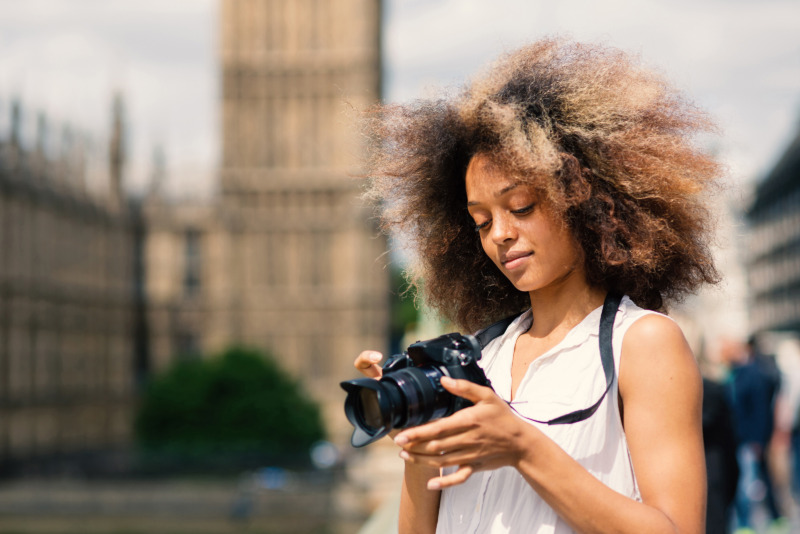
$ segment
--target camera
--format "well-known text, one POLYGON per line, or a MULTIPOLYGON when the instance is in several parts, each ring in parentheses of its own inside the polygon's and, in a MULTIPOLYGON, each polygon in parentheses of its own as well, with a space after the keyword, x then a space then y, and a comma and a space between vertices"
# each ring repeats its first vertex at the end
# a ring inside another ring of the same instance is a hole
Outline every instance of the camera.
POLYGON ((451 333, 430 340, 417 342, 409 346, 406 352, 390 357, 383 367, 383 375, 380 380, 364 378, 341 382, 341 386, 347 393, 345 404, 345 414, 355 429, 350 442, 355 447, 361 447, 378 440, 394 429, 408 428, 450 415, 459 410, 472 405, 470 401, 450 394, 441 385, 440 380, 444 375, 454 379, 466 379, 479 385, 491 387, 491 383, 477 363, 481 358, 481 347, 475 336, 451 333))

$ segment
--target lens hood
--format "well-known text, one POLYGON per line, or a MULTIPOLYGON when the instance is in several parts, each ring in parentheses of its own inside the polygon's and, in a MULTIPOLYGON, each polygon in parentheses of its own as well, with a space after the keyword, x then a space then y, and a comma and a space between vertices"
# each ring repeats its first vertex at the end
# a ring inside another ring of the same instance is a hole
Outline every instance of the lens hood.
POLYGON ((378 380, 366 378, 341 382, 341 387, 348 393, 345 402, 345 415, 354 428, 350 443, 355 447, 361 447, 373 442, 388 434, 392 430, 391 419, 392 408, 391 401, 385 393, 385 386, 378 380), (370 414, 369 419, 366 414, 370 414))

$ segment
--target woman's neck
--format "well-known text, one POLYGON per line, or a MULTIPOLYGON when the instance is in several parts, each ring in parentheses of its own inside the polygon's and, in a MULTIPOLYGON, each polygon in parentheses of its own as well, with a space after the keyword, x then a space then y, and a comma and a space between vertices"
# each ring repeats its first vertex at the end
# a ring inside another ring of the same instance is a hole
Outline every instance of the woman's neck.
POLYGON ((605 290, 592 287, 585 282, 578 284, 568 284, 536 290, 529 293, 533 317, 533 323, 528 334, 536 338, 545 338, 559 330, 569 330, 580 322, 592 311, 602 305, 606 294, 605 290))

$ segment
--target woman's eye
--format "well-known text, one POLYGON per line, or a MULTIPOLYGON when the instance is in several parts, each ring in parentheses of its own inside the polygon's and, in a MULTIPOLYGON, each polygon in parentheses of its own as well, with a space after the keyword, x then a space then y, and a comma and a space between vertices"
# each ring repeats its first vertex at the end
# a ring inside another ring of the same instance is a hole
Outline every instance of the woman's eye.
POLYGON ((480 223, 476 222, 475 225, 475 230, 478 231, 479 231, 487 227, 489 223, 489 221, 487 221, 480 223))
POLYGON ((526 206, 518 209, 512 210, 510 211, 514 214, 525 214, 529 213, 534 209, 535 205, 535 203, 526 206))

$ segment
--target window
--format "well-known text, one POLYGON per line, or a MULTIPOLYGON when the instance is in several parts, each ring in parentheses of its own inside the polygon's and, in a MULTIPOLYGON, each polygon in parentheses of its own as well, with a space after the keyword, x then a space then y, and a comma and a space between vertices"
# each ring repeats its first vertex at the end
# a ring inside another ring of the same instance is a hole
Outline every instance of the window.
POLYGON ((184 295, 188 297, 195 295, 200 290, 201 280, 201 259, 200 240, 201 234, 196 230, 190 229, 185 232, 184 261, 184 272, 183 281, 184 295))

